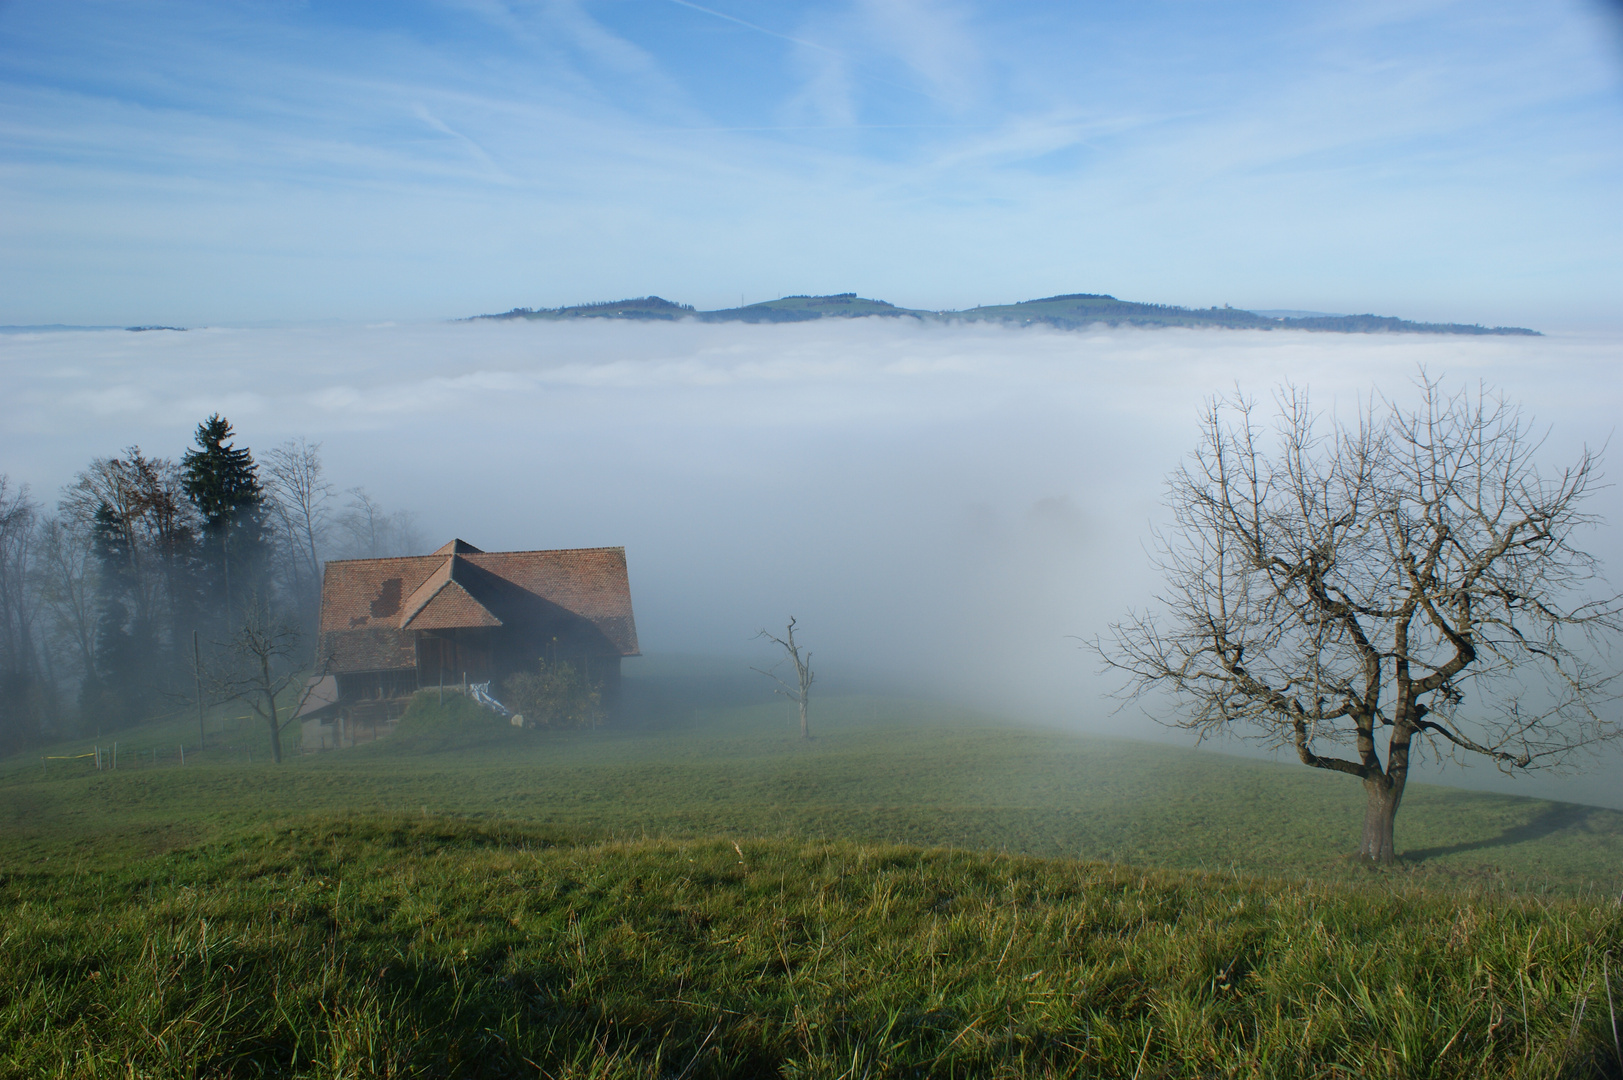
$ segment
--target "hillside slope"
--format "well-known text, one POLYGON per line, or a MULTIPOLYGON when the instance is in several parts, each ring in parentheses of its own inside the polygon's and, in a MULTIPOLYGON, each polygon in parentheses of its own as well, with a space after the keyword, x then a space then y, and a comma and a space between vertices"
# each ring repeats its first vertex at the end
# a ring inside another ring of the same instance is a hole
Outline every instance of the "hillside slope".
MULTIPOLYGON (((629 835, 689 839, 726 835, 910 844, 1118 861, 1143 866, 1339 879, 1356 874, 1346 857, 1357 845, 1364 796, 1355 781, 1313 770, 1165 746, 1034 728, 928 702, 858 697, 820 699, 813 713, 815 741, 802 743, 780 705, 719 705, 717 688, 698 684, 674 696, 657 681, 631 678, 625 687, 643 725, 578 732, 521 732, 500 721, 471 722, 448 700, 442 722, 428 712, 394 736, 340 752, 295 757, 280 768, 269 766, 260 725, 245 720, 178 764, 177 742, 195 737, 196 720, 122 735, 120 770, 96 771, 92 759, 15 759, 0 768, 0 863, 30 867, 66 848, 89 858, 118 861, 298 814, 399 813, 531 823, 601 838, 629 835)), ((1623 890, 1623 813, 1594 807, 1413 784, 1397 821, 1405 880, 1578 894, 1623 890)))

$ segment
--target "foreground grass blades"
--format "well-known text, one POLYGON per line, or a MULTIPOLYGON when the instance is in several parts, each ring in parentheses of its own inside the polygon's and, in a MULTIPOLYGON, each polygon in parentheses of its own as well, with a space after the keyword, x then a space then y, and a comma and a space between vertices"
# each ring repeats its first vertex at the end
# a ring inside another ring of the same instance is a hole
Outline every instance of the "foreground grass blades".
POLYGON ((1614 1000, 1622 993, 1623 913, 1615 904, 1433 893, 1390 883, 1321 885, 940 850, 791 840, 583 843, 537 828, 352 817, 262 828, 104 872, 31 870, 0 884, 0 1070, 15 1076, 552 1076, 556 1077, 1277 1076, 1527 1077, 1619 1075, 1601 969, 1609 948, 1614 1000))

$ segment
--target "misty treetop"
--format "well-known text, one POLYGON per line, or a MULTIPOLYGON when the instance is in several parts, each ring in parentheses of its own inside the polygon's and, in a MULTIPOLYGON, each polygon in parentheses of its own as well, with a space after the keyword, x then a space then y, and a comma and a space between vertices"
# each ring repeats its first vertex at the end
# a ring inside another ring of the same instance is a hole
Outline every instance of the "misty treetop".
POLYGON ((199 517, 206 542, 198 547, 209 570, 216 599, 229 622, 232 605, 232 568, 235 561, 239 588, 257 586, 268 551, 269 538, 258 468, 249 449, 229 443, 234 431, 227 420, 215 413, 196 428, 195 448, 183 453, 181 468, 185 493, 199 517))
POLYGON ((258 469, 248 448, 239 448, 227 442, 233 435, 231 423, 215 413, 198 426, 195 437, 197 449, 187 449, 182 458, 185 492, 209 529, 218 530, 258 508, 263 499, 263 491, 258 476, 258 469))
POLYGON ((319 443, 293 439, 258 455, 238 438, 228 419, 215 413, 200 423, 178 461, 131 446, 116 456, 93 458, 60 493, 50 513, 25 485, 0 472, 0 754, 41 739, 122 728, 182 708, 195 697, 194 632, 205 667, 217 666, 250 618, 290 626, 307 641, 288 663, 309 651, 325 560, 418 553, 424 546, 408 511, 388 511, 360 486, 340 491, 324 476, 319 443))

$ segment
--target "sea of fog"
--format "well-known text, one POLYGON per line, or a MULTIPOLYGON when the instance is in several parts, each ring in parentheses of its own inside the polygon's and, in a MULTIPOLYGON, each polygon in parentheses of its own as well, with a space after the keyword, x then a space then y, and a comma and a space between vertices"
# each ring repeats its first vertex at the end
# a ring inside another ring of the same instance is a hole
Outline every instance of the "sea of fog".
MULTIPOLYGON (((1126 329, 1079 332, 868 319, 797 324, 476 323, 170 331, 62 331, 0 335, 0 469, 46 502, 89 460, 136 444, 149 454, 178 457, 202 417, 223 412, 252 449, 301 435, 321 443, 329 477, 341 488, 362 485, 388 508, 411 510, 431 546, 457 536, 487 550, 625 545, 644 652, 759 655, 752 635, 795 616, 828 686, 887 686, 963 700, 1046 721, 1174 740, 1135 708, 1117 713, 1095 661, 1078 644, 1154 593, 1146 542, 1161 512, 1162 479, 1192 447, 1203 399, 1238 387, 1266 399, 1283 380, 1309 387, 1324 409, 1350 410, 1373 390, 1403 398, 1419 371, 1501 388, 1550 429, 1546 455, 1553 465, 1609 440, 1623 410, 1623 336, 1474 337, 1126 329)), ((1507 789, 1623 806, 1623 757, 1614 754, 1579 778, 1519 782, 1507 789)), ((1609 486, 1591 504, 1610 524, 1589 539, 1623 579, 1623 495, 1609 486)), ((1449 782, 1498 785, 1489 768, 1448 776, 1449 782)))

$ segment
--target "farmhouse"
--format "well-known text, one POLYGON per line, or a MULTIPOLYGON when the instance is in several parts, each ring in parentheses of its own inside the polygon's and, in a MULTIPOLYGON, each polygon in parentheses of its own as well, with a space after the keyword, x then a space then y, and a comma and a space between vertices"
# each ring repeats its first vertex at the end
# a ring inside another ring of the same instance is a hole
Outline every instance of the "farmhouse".
POLYGON ((509 674, 534 666, 539 658, 572 663, 601 688, 605 705, 612 706, 618 695, 621 658, 639 655, 623 547, 487 553, 459 539, 426 556, 331 561, 325 567, 319 620, 318 685, 313 687, 300 718, 372 722, 397 716, 412 693, 423 688, 493 682, 497 688, 509 674))

